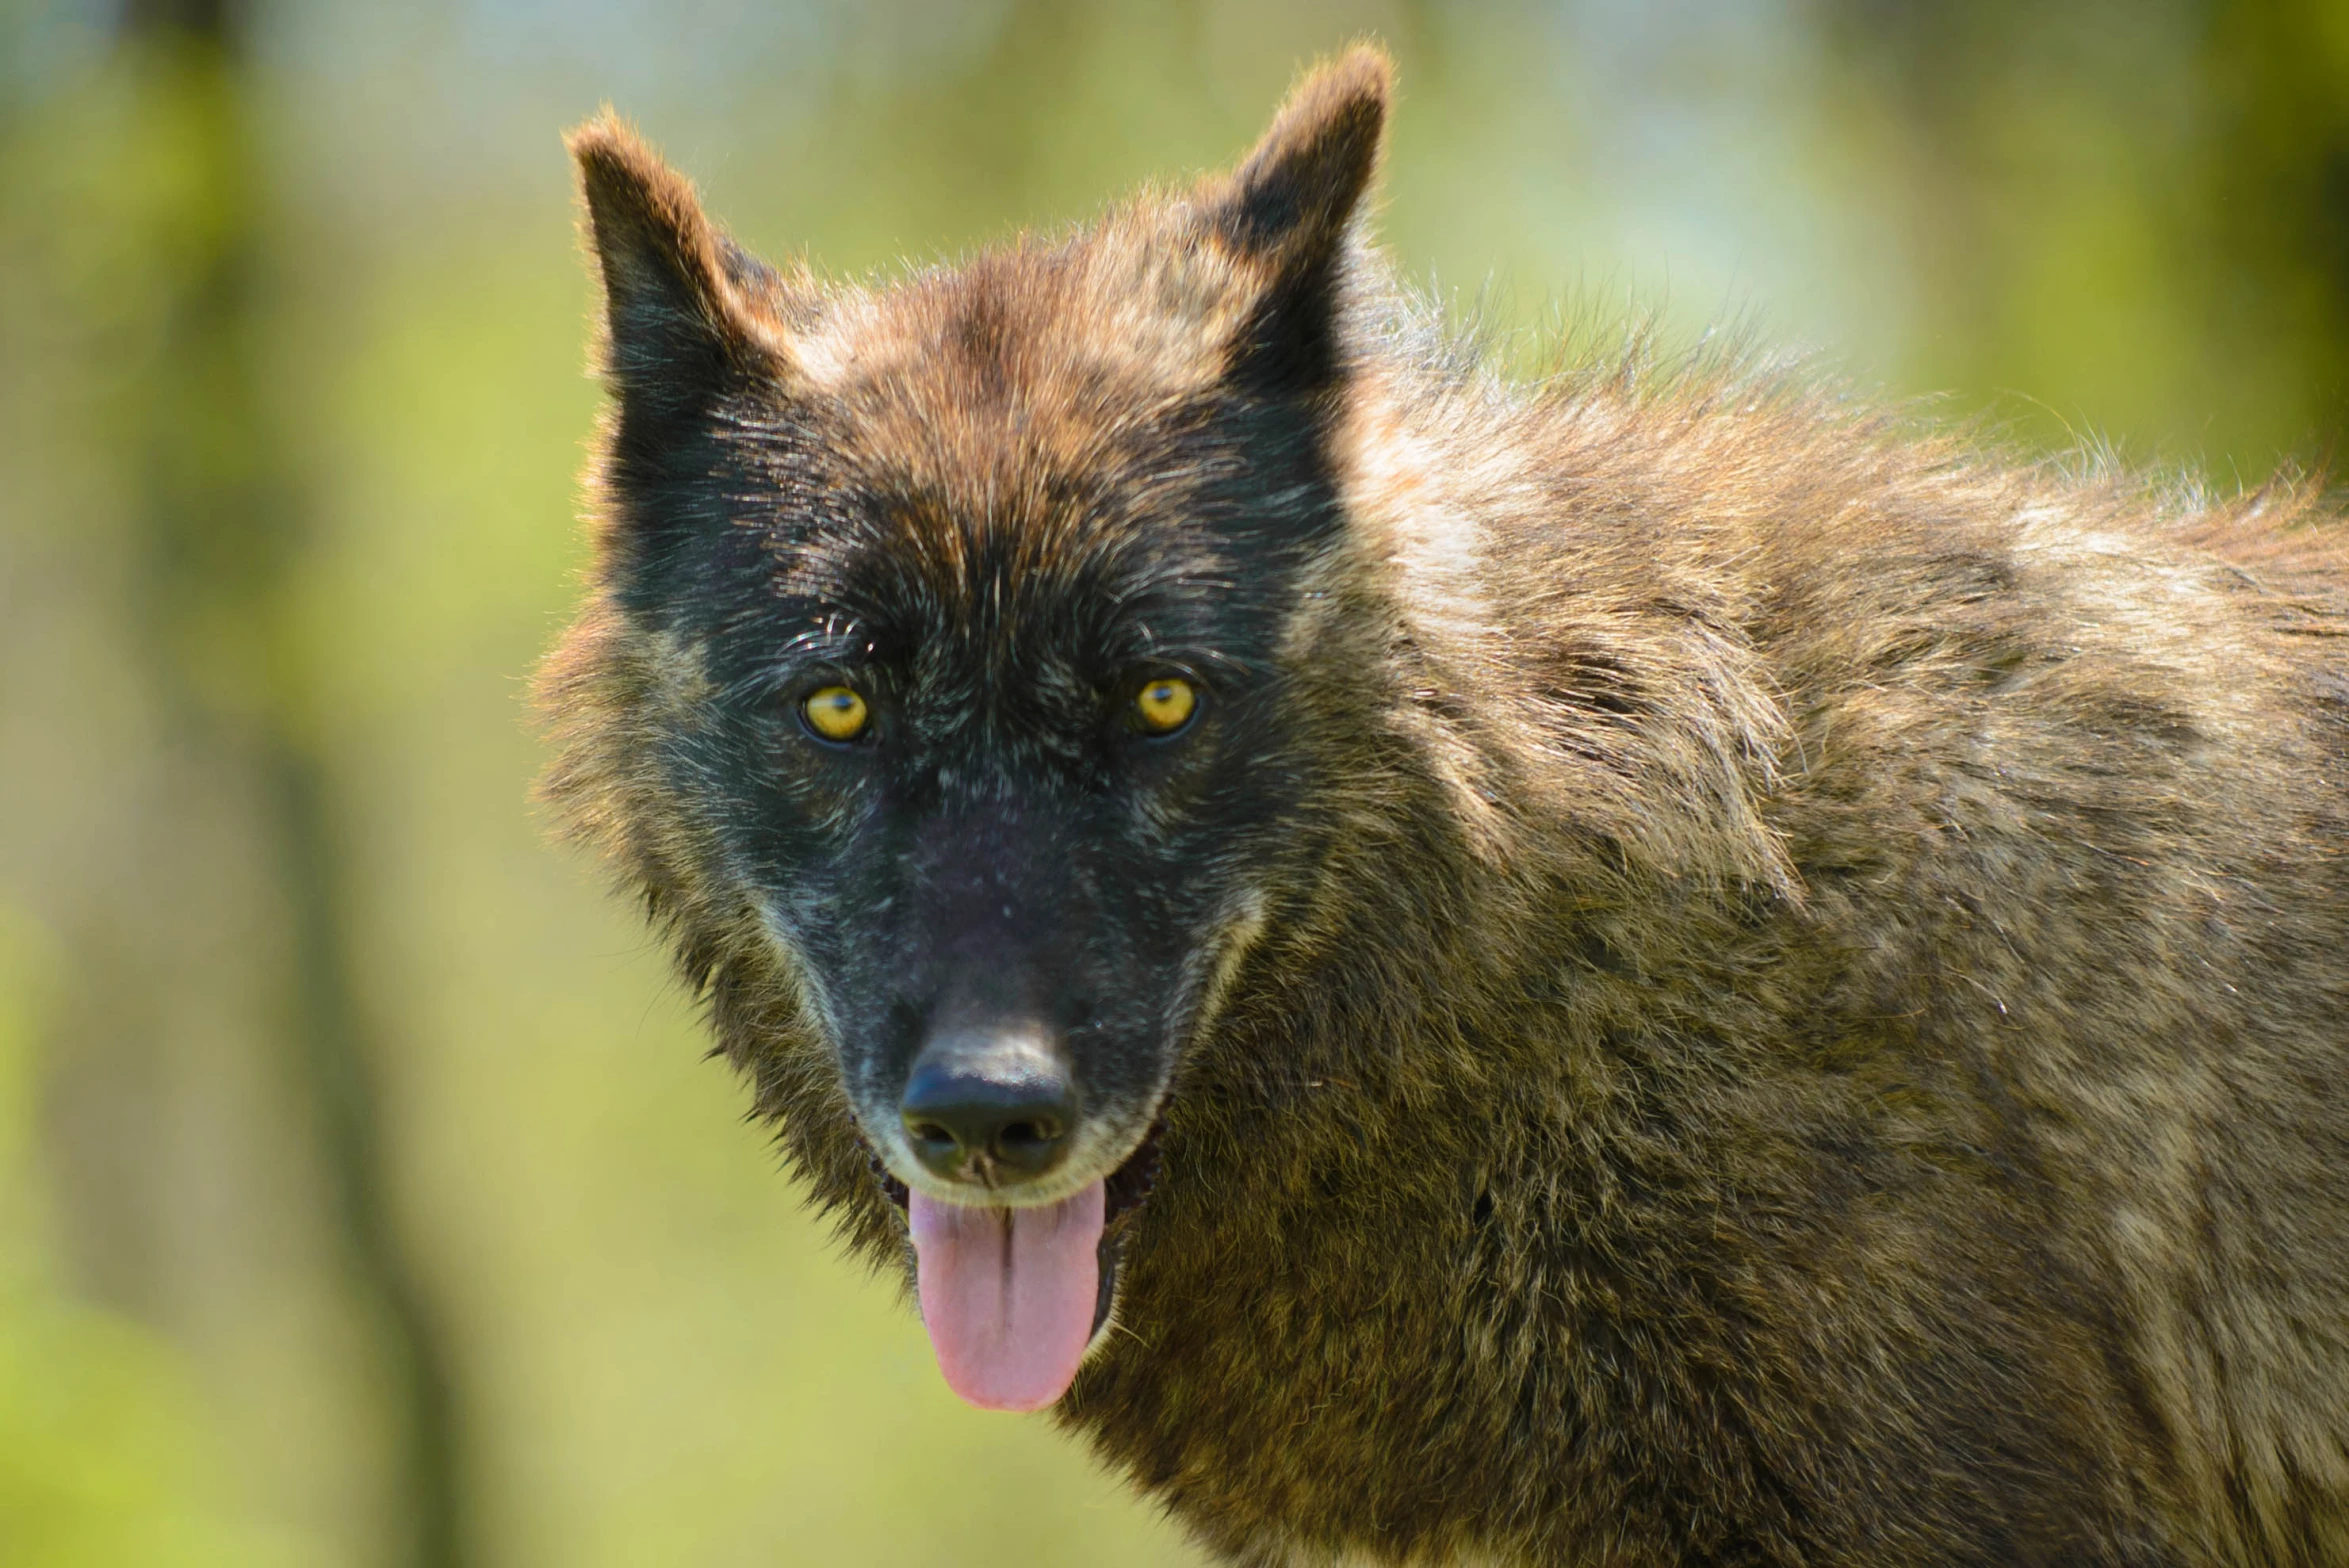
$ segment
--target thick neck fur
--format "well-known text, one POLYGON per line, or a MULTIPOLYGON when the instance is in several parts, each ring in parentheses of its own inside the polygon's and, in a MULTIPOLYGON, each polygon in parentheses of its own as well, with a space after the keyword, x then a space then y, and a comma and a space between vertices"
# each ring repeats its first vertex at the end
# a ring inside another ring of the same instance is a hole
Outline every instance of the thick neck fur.
MULTIPOLYGON (((1674 1549, 1621 1562, 1765 1559, 1819 1488, 1875 1487, 1889 1504, 1854 1560, 1898 1561, 1987 1530, 2004 1561, 2067 1560, 2079 1541, 2219 1479, 2105 1466, 2181 1416, 2076 1315, 2135 1311, 2098 1276, 2099 1237, 2045 1197, 2050 1151, 2020 1131, 1977 1050, 1985 984, 2080 1076, 2027 1093, 2127 1095, 2082 1048, 2134 976, 2089 1001, 2076 981, 2026 972, 1948 885, 1950 847, 1995 857, 2015 879, 2164 928, 2181 890, 2146 860, 2131 890, 1983 817, 1975 778, 1941 776, 1942 735, 1976 730, 2056 817, 2106 838, 2085 859, 2131 854, 2107 802, 2158 798, 2189 755, 2232 776, 2241 811, 2305 743, 2291 720, 2250 744, 2237 691, 2164 679, 2161 667, 2273 662, 2274 644, 2226 613, 2228 568, 2159 518, 2117 524, 2128 553, 2087 571, 2066 532, 2139 505, 2102 486, 1982 465, 1943 445, 1899 444, 1815 394, 1734 376, 1663 382, 1594 374, 1530 396, 1423 355, 1368 361, 1338 440, 1351 528, 1293 629, 1299 664, 1337 677, 1308 703, 1333 765, 1325 820, 1177 1086, 1166 1159, 1222 1178, 1168 1183, 1132 1244, 1124 1334, 1060 1412, 1244 1561, 1276 1561, 1268 1541, 1579 1562, 1595 1519, 1674 1549), (1990 1367, 2008 1337, 2054 1347, 2026 1379, 1973 1376, 1932 1413, 1876 1408, 1867 1435, 1816 1433, 1818 1474, 1773 1474, 1755 1428, 1840 1378, 1836 1357, 1973 1350, 1990 1367), (1953 1429, 2023 1467, 2084 1476, 2109 1513, 2040 1518, 1881 1459, 1913 1448, 1918 1466, 1953 1429), (1909 1322, 1842 1323, 1795 1260, 1864 1272, 1905 1246, 1924 1252, 1909 1322), (1870 1194, 1917 1144, 1994 1175, 1986 1208, 1937 1214, 1930 1193, 1870 1194), (2155 592, 2194 596, 2198 641, 2119 649, 2101 629, 2155 592), (2101 734, 2108 761, 2049 760, 2011 713, 2036 708, 2101 734), (2027 1230, 2039 1279, 1999 1284, 1980 1225, 2027 1230), (1853 849, 1847 824, 1863 810, 1915 817, 1914 837, 1853 849), (1491 1476, 1533 1443, 1555 1458, 1495 1511, 1491 1476)), ((2230 1010, 2204 999, 2151 1058, 2187 1051, 2230 1010)))

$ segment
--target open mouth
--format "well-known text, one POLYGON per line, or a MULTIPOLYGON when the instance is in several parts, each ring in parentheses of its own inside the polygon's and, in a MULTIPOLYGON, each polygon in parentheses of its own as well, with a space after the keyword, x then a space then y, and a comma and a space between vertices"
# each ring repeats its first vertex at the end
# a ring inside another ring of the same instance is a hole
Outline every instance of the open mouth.
POLYGON ((1125 1239, 1155 1186, 1161 1166, 1159 1143, 1162 1122, 1154 1123, 1137 1149, 1104 1180, 1105 1214, 1102 1236, 1097 1246, 1099 1281, 1088 1343, 1106 1328, 1114 1305, 1117 1271, 1125 1239))
POLYGON ((1132 1154, 1106 1177, 1053 1204, 1018 1208, 945 1203, 913 1191, 891 1174, 868 1145, 868 1159, 883 1193, 905 1213, 916 1254, 918 1294, 924 1322, 948 1385, 969 1403, 989 1409, 1034 1410, 1056 1401, 1112 1318, 1122 1249, 1160 1174, 1160 1124, 1154 1124, 1132 1154))

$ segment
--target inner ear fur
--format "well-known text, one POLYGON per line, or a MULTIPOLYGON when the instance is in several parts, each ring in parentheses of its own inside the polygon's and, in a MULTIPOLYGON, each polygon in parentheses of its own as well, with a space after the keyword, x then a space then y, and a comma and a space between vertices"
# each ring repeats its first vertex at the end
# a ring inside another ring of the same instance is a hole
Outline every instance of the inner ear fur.
POLYGON ((588 245, 598 265, 605 295, 604 369, 626 412, 678 415, 700 408, 735 372, 756 361, 772 361, 772 326, 758 318, 743 291, 764 289, 774 277, 708 222, 691 182, 671 169, 627 126, 608 110, 570 132, 565 140, 578 169, 588 245))
POLYGON ((1212 184, 1203 205, 1218 240, 1262 289, 1233 353, 1234 377, 1269 390, 1313 391, 1334 378, 1339 368, 1336 332, 1349 238, 1357 212, 1376 174, 1392 92, 1393 65, 1383 49, 1361 44, 1309 74, 1290 94, 1265 135, 1233 173, 1212 184))

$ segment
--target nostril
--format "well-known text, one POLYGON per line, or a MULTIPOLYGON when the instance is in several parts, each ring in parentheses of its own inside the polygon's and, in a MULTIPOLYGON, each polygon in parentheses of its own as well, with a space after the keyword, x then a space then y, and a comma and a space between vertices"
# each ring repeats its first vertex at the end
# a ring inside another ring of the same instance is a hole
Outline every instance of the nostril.
POLYGON ((999 1166, 1022 1175, 1040 1175, 1057 1163, 1063 1151, 1062 1125, 1056 1118, 1036 1117, 1008 1123, 998 1131, 989 1146, 989 1151, 999 1166))

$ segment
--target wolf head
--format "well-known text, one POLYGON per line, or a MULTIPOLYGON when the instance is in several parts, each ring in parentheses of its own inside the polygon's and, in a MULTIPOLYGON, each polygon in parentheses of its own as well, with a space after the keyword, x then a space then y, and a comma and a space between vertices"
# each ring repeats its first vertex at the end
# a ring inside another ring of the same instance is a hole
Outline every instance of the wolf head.
POLYGON ((1061 243, 1024 242, 881 290, 826 287, 755 261, 709 223, 689 186, 608 117, 571 137, 605 296, 603 371, 612 397, 591 481, 600 521, 592 596, 544 684, 566 747, 549 789, 578 825, 611 844, 679 936, 686 966, 819 1187, 844 1180, 843 1145, 870 1151, 868 1186, 908 1202, 925 1313, 950 1380, 976 1402, 1026 1408, 1057 1398, 1109 1310, 1114 1227, 1146 1187, 1169 1083, 1262 923, 1266 873, 1304 852, 1294 814, 1327 747, 1306 745, 1316 700, 1290 677, 1281 652, 1341 524, 1324 432, 1348 374, 1357 264, 1354 219, 1377 159, 1390 77, 1383 56, 1360 50, 1306 81, 1238 171, 1126 209, 1061 243))

